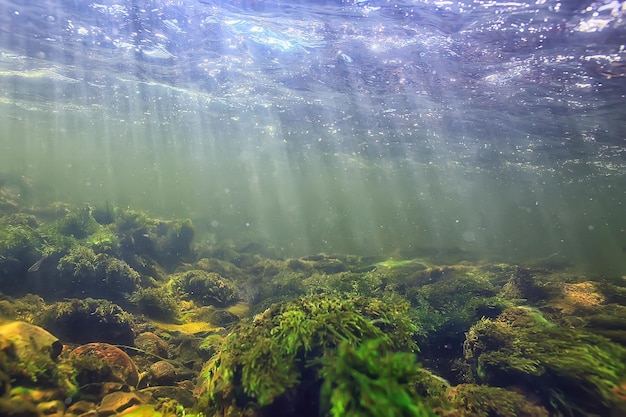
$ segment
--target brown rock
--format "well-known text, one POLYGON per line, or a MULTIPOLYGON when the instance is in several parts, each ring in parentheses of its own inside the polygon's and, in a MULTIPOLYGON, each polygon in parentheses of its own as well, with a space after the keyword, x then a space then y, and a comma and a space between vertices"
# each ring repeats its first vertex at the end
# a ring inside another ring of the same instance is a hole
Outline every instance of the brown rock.
POLYGON ((196 405, 196 401, 191 392, 192 391, 176 386, 156 386, 143 389, 139 392, 151 394, 153 398, 167 398, 175 400, 181 405, 186 408, 192 408, 196 405))
POLYGON ((19 401, 7 398, 0 398, 0 415, 8 417, 40 417, 40 414, 35 405, 31 403, 19 401))
POLYGON ((135 387, 139 380, 139 376, 137 366, 127 354, 115 346, 104 343, 90 343, 78 347, 71 352, 69 356, 71 360, 78 372, 76 379, 82 385, 103 381, 122 382, 131 386, 135 387))
POLYGON ((19 358, 21 359, 25 356, 42 354, 52 359, 56 359, 62 350, 63 346, 57 338, 47 331, 40 327, 24 322, 18 321, 0 322, 0 337, 4 338, 10 342, 14 347, 19 358))
POLYGON ((35 383, 50 385, 54 385, 58 382, 54 376, 57 366, 55 361, 61 352, 63 347, 60 341, 50 333, 42 328, 25 322, 17 321, 0 322, 0 349, 7 359, 10 365, 6 371, 9 376, 20 383, 35 383))
POLYGON ((117 414, 133 406, 144 404, 150 396, 145 395, 141 395, 135 392, 114 392, 107 395, 103 398, 101 403, 97 408, 98 417, 104 417, 117 414))
POLYGON ((95 413, 96 404, 89 401, 81 400, 71 405, 67 408, 67 412, 76 415, 82 415, 89 412, 94 411, 95 413))
POLYGON ((159 361, 150 366, 148 371, 150 376, 150 382, 154 385, 171 385, 175 383, 178 378, 178 375, 176 367, 170 363, 166 361, 159 361))
POLYGON ((139 335, 135 340, 135 346, 140 349, 149 354, 161 358, 168 359, 168 354, 167 345, 160 337, 155 334, 151 332, 144 332, 139 335))
POLYGON ((37 409, 42 415, 50 417, 63 417, 65 410, 65 405, 63 401, 57 400, 52 401, 44 402, 37 404, 37 409))
POLYGON ((113 392, 121 391, 126 392, 131 392, 131 386, 121 382, 108 382, 104 382, 90 383, 82 386, 80 391, 82 399, 95 404, 100 403, 103 397, 113 392))

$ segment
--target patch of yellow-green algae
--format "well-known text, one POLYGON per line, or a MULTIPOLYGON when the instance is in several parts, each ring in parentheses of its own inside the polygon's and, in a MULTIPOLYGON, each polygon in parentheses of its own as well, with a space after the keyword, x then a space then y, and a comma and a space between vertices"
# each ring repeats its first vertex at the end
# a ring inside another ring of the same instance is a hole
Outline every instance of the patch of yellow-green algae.
POLYGON ((159 321, 153 321, 153 324, 158 328, 165 331, 170 332, 177 332, 185 334, 196 334, 200 333, 214 331, 218 331, 222 329, 213 325, 207 322, 191 322, 179 324, 161 322, 159 321))
POLYGON ((248 303, 243 302, 239 302, 227 308, 226 311, 227 311, 241 318, 245 316, 248 312, 250 307, 248 303))
POLYGON ((383 261, 374 264, 375 267, 380 268, 386 268, 390 269, 408 267, 414 267, 420 269, 425 269, 429 267, 423 260, 417 259, 404 260, 400 259, 389 258, 383 261))

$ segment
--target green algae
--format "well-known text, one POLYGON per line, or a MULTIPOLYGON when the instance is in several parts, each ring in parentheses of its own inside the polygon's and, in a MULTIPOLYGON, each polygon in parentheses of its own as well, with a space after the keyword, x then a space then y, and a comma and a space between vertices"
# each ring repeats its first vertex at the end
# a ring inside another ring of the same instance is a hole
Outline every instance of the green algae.
POLYGON ((301 298, 272 306, 252 322, 239 324, 226 339, 220 351, 208 363, 203 372, 206 381, 205 398, 208 409, 216 411, 228 408, 240 410, 242 414, 247 409, 270 410, 287 400, 292 410, 304 410, 310 407, 302 401, 320 390, 320 358, 335 355, 340 345, 358 346, 363 340, 377 340, 377 347, 392 352, 399 351, 412 352, 418 349, 411 337, 415 329, 408 316, 408 305, 404 303, 385 303, 380 300, 362 297, 346 298, 330 296, 316 295, 301 298))
POLYGON ((333 417, 430 417, 435 415, 411 389, 411 382, 415 380, 420 369, 414 354, 406 352, 392 352, 384 348, 386 339, 369 339, 356 346, 344 341, 339 345, 334 355, 324 356, 321 361, 322 365, 320 375, 324 382, 321 387, 322 411, 324 415, 328 414, 333 417))
POLYGON ((554 325, 546 321, 538 312, 524 308, 511 308, 502 313, 496 320, 484 319, 475 324, 468 333, 465 345, 465 358, 471 365, 474 376, 478 382, 498 386, 506 386, 510 384, 524 385, 530 391, 538 392, 553 411, 567 415, 605 415, 617 407, 625 407, 623 403, 614 392, 626 381, 626 349, 605 338, 580 329, 571 329, 554 325))

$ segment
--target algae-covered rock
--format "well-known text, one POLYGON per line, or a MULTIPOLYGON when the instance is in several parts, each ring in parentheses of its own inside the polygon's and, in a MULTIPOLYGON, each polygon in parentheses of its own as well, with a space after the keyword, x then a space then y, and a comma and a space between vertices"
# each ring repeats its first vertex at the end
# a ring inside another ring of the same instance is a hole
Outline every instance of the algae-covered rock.
POLYGON ((398 291, 405 294, 414 307, 413 313, 419 325, 419 331, 417 337, 424 363, 442 372, 442 376, 453 380, 457 377, 451 370, 453 361, 463 355, 463 345, 465 334, 471 326, 483 317, 495 318, 511 303, 498 296, 499 288, 490 281, 489 274, 480 269, 467 266, 432 268, 419 270, 409 277, 403 280, 397 285, 398 291))
POLYGON ((184 261, 189 261, 193 252, 191 245, 195 234, 192 222, 188 219, 168 221, 149 217, 147 213, 133 210, 115 209, 113 228, 120 240, 120 247, 123 259, 128 259, 134 256, 139 256, 157 260, 167 269, 171 270, 184 261))
POLYGON ((27 292, 24 283, 24 278, 30 267, 38 261, 41 257, 41 237, 36 228, 28 224, 16 224, 5 218, 0 218, 0 291, 7 294, 18 294, 27 292))
POLYGON ((171 285, 178 294, 183 297, 194 301, 202 305, 213 305, 222 307, 235 302, 238 300, 237 292, 234 284, 217 273, 213 272, 207 272, 200 270, 192 270, 171 275, 171 285))
POLYGON ((68 301, 55 303, 46 308, 36 319, 37 323, 41 325, 67 342, 82 344, 92 342, 105 342, 116 344, 132 345, 134 338, 132 316, 124 311, 121 307, 107 300, 101 300, 88 298, 83 300, 75 299, 68 301))
POLYGON ((8 300, 0 300, 0 320, 13 319, 17 318, 18 314, 18 311, 12 303, 8 300))
POLYGON ((372 271, 362 273, 348 272, 344 272, 331 275, 323 275, 315 274, 310 278, 304 281, 308 292, 321 293, 326 293, 335 292, 341 294, 347 294, 372 297, 382 295, 385 284, 383 276, 376 271, 372 271))
POLYGON ((461 410, 466 410, 478 416, 519 417, 547 417, 551 414, 543 407, 533 403, 520 394, 503 388, 469 384, 463 384, 449 388, 446 393, 451 405, 461 410))
POLYGON ((503 288, 503 295, 512 299, 522 299, 532 304, 536 304, 541 303, 561 295, 562 289, 559 281, 550 276, 543 270, 518 267, 510 276, 503 288))
POLYGON ((56 361, 62 350, 62 345, 58 338, 42 328, 25 322, 17 321, 0 322, 0 354, 3 358, 4 372, 17 383, 32 386, 36 384, 44 386, 57 386, 60 381, 60 377, 56 361))
POLYGON ((483 319, 469 330, 465 344, 465 357, 471 367, 473 375, 477 382, 502 387, 514 384, 528 392, 537 393, 552 412, 575 416, 608 415, 612 413, 626 412, 626 403, 618 394, 626 379, 626 349, 603 337, 578 329, 563 328, 548 322, 537 310, 517 307, 508 309, 496 319, 483 319))
POLYGON ((68 297, 94 297, 105 298, 119 302, 124 300, 124 295, 131 293, 139 288, 140 280, 140 275, 124 261, 103 253, 97 254, 87 246, 77 245, 68 254, 60 259, 57 267, 60 274, 59 288, 57 290, 58 295, 62 294, 68 297))
POLYGON ((65 217, 58 222, 57 229, 63 234, 67 236, 72 236, 78 239, 84 238, 94 233, 99 229, 99 225, 92 215, 92 207, 88 205, 83 205, 83 206, 70 211, 65 217))
POLYGON ((156 334, 152 332, 144 332, 139 334, 135 340, 134 344, 137 348, 151 356, 159 358, 168 358, 169 355, 167 343, 160 337, 156 334))
POLYGON ((179 305, 177 300, 170 294, 168 290, 162 287, 156 287, 154 288, 141 288, 133 293, 129 300, 137 309, 141 313, 158 320, 170 321, 175 320, 179 313, 179 305))
POLYGON ((69 359, 76 369, 77 374, 76 379, 82 385, 93 383, 101 383, 106 381, 115 382, 120 382, 135 387, 139 381, 139 376, 137 366, 129 356, 118 347, 105 343, 89 343, 78 347, 71 351, 69 359))
MULTIPOLYGON (((319 402, 320 388, 325 376, 319 372, 323 367, 321 359, 338 355, 339 346, 346 343, 350 346, 357 346, 369 340, 377 340, 376 351, 380 350, 380 366, 388 360, 394 363, 398 358, 389 358, 385 355, 400 351, 410 353, 417 349, 411 338, 415 328, 408 317, 408 304, 400 302, 391 302, 362 297, 346 299, 340 297, 320 296, 310 296, 272 306, 251 323, 240 323, 226 339, 219 352, 207 364, 203 372, 204 384, 200 387, 208 410, 221 413, 227 410, 235 415, 242 415, 249 412, 258 415, 287 415, 316 416, 329 404, 334 408, 331 398, 326 398, 327 402, 319 402)), ((330 396, 338 387, 330 386, 327 390, 330 396)), ((346 357, 352 355, 353 351, 345 351, 346 357)), ((385 396, 381 394, 378 400, 383 401, 385 396)), ((407 361, 408 355, 401 362, 407 361)))

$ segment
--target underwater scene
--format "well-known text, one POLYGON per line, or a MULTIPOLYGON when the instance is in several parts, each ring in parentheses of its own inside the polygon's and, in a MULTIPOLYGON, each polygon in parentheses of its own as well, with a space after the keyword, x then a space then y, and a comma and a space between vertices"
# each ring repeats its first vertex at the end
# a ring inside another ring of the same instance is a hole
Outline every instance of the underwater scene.
POLYGON ((399 0, 0 0, 0 416, 23 417, 432 417, 626 417, 626 2, 611 0, 399 0))

